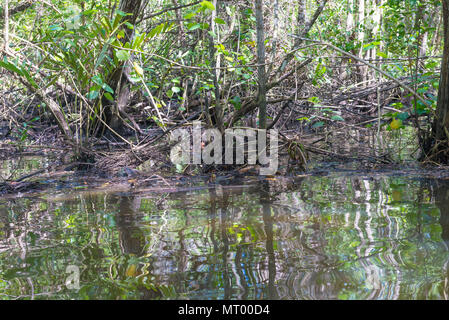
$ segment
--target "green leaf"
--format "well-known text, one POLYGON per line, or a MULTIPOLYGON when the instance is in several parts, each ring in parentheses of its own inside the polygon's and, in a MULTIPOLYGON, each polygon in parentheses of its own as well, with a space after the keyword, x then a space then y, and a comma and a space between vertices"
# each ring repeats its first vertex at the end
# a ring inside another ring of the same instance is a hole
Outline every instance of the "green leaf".
POLYGON ((144 73, 144 70, 142 68, 137 62, 133 62, 133 67, 137 74, 141 77, 143 77, 144 73))
POLYGON ((109 47, 110 41, 113 39, 109 39, 104 45, 100 53, 97 61, 95 65, 95 70, 101 64, 105 57, 107 57, 107 51, 109 47))
POLYGON ((358 241, 354 241, 350 243, 350 247, 356 247, 360 245, 360 242, 358 241))
POLYGON ((124 50, 120 50, 116 52, 116 54, 117 58, 121 61, 127 61, 130 57, 130 55, 128 51, 124 50))
POLYGON ((335 115, 330 118, 333 120, 340 121, 344 121, 344 117, 343 119, 342 117, 338 115, 335 115))
POLYGON ((182 173, 184 170, 184 166, 181 164, 176 164, 176 172, 178 173, 182 173))
POLYGON ((437 61, 432 61, 428 62, 425 66, 426 69, 432 69, 438 66, 439 65, 437 61))
POLYGON ((375 41, 375 42, 368 43, 363 46, 363 51, 366 51, 380 45, 381 43, 379 41, 375 41))
POLYGON ((49 28, 51 31, 59 31, 63 30, 63 28, 57 25, 50 25, 49 28))
POLYGON ((94 90, 90 91, 87 95, 87 99, 92 100, 96 99, 99 95, 99 91, 97 90, 94 90))
POLYGON ((134 49, 138 48, 137 49, 141 50, 141 44, 142 44, 144 40, 146 35, 143 32, 140 36, 136 37, 133 43, 133 49, 134 49))
POLYGON ((409 118, 409 116, 410 116, 408 112, 404 112, 402 113, 401 113, 397 115, 397 119, 401 119, 399 120, 403 121, 409 118))
POLYGON ((92 9, 88 10, 85 11, 81 13, 83 14, 81 15, 90 16, 96 13, 97 11, 98 13, 98 10, 92 9))
POLYGON ((202 26, 198 23, 194 24, 193 24, 189 27, 188 28, 189 31, 192 31, 200 28, 202 26))
POLYGON ((214 21, 215 23, 225 25, 226 23, 223 19, 219 18, 215 18, 214 21))
POLYGON ((100 76, 96 75, 91 78, 93 82, 101 86, 103 83, 103 81, 100 76))
POLYGON ((320 122, 316 122, 316 123, 312 125, 312 128, 318 128, 324 126, 324 122, 322 121, 318 121, 320 122))
POLYGON ((26 77, 28 81, 34 88, 38 88, 38 86, 34 80, 26 69, 22 68, 22 72, 25 77, 26 77))
POLYGON ((21 76, 23 76, 23 74, 21 70, 19 69, 13 64, 9 62, 5 61, 0 61, 0 66, 8 70, 21 76))
POLYGON ((173 88, 171 89, 173 93, 178 93, 182 90, 178 87, 174 86, 175 87, 171 87, 173 88))
POLYGON ((203 1, 199 4, 205 9, 208 9, 212 11, 213 11, 215 10, 215 6, 209 1, 203 1))
POLYGON ((109 92, 105 92, 104 95, 109 101, 114 102, 114 98, 113 97, 109 92))
POLYGON ((232 100, 230 101, 235 107, 239 106, 240 108, 241 104, 241 100, 240 96, 234 96, 232 100))
POLYGON ((114 94, 114 91, 108 84, 104 83, 102 85, 102 89, 112 94, 114 94))
POLYGON ((316 105, 320 105, 321 101, 320 100, 318 97, 311 97, 307 99, 307 101, 312 103, 316 105))
POLYGON ((383 58, 387 59, 388 57, 388 55, 386 53, 382 52, 377 52, 377 55, 383 58))
POLYGON ((130 15, 120 10, 116 10, 116 14, 117 14, 123 17, 127 15, 130 15))
POLYGON ((188 20, 191 19, 196 16, 196 13, 194 12, 193 12, 186 14, 184 17, 184 19, 188 20))

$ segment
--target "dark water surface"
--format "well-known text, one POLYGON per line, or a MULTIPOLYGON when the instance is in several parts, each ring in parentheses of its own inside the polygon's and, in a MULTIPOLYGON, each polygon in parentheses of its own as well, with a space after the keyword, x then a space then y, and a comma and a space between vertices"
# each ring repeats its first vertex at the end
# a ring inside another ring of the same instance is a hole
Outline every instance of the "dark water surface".
POLYGON ((93 192, 55 189, 39 198, 0 199, 0 299, 7 299, 448 299, 449 293, 449 187, 449 181, 424 179, 392 175, 386 176, 358 177, 333 174, 299 179, 287 187, 276 188, 273 181, 248 185, 220 186, 187 192, 157 192, 134 195, 125 191, 93 192), (79 290, 75 285, 79 269, 79 290))

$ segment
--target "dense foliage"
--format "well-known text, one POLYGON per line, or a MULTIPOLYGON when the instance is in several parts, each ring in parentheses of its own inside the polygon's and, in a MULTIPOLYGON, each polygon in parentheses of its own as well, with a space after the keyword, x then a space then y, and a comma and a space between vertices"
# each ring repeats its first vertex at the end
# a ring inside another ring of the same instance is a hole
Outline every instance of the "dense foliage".
MULTIPOLYGON (((144 129, 155 125, 165 131, 173 124, 199 111, 200 119, 220 129, 236 125, 257 126, 253 118, 260 111, 260 128, 273 127, 283 117, 288 103, 303 103, 317 107, 313 114, 292 119, 298 123, 317 129, 348 120, 338 110, 340 101, 366 106, 379 105, 374 110, 378 118, 377 129, 398 130, 408 125, 416 127, 422 145, 430 135, 430 127, 436 107, 442 49, 444 41, 442 3, 436 0, 374 0, 316 1, 302 0, 294 2, 279 0, 267 2, 237 1, 191 1, 177 0, 111 1, 54 0, 45 2, 17 1, 4 1, 3 18, 3 49, 1 86, 6 91, 4 104, 15 108, 4 107, 2 117, 6 120, 21 112, 19 136, 35 121, 56 121, 66 139, 82 155, 93 144, 93 138, 109 132, 133 146, 133 142, 126 138, 126 127, 142 135, 144 129), (354 90, 378 87, 388 79, 399 85, 386 95, 374 89, 374 94, 355 99, 354 90), (335 95, 353 92, 352 96, 335 99, 335 95), (30 94, 37 98, 30 102, 30 94), (20 90, 20 95, 10 93, 20 90)), ((376 121, 366 121, 364 127, 376 127, 376 121)))

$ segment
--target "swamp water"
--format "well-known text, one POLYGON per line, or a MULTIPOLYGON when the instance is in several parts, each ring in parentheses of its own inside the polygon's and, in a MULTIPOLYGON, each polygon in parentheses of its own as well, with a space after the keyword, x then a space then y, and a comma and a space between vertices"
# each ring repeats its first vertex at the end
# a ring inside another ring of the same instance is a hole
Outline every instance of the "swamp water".
POLYGON ((287 185, 274 181, 244 183, 222 186, 207 186, 180 192, 152 192, 96 191, 54 188, 40 195, 31 197, 0 198, 0 299, 449 299, 449 180, 430 179, 418 176, 388 174, 356 175, 339 172, 323 176, 309 176, 292 180, 287 185))

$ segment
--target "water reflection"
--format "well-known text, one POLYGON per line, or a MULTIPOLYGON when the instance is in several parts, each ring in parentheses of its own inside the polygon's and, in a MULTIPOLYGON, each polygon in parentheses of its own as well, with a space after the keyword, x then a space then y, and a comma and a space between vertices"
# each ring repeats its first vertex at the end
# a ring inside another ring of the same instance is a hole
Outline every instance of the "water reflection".
POLYGON ((409 179, 402 177, 329 177, 310 177, 290 182, 266 181, 254 186, 222 186, 193 192, 136 195, 115 193, 78 193, 69 197, 50 193, 45 199, 30 199, 0 200, 0 297, 4 299, 217 299, 447 299, 449 274, 449 182, 442 180, 409 179), (70 290, 65 285, 67 265, 79 266, 81 274, 79 290, 70 290))

